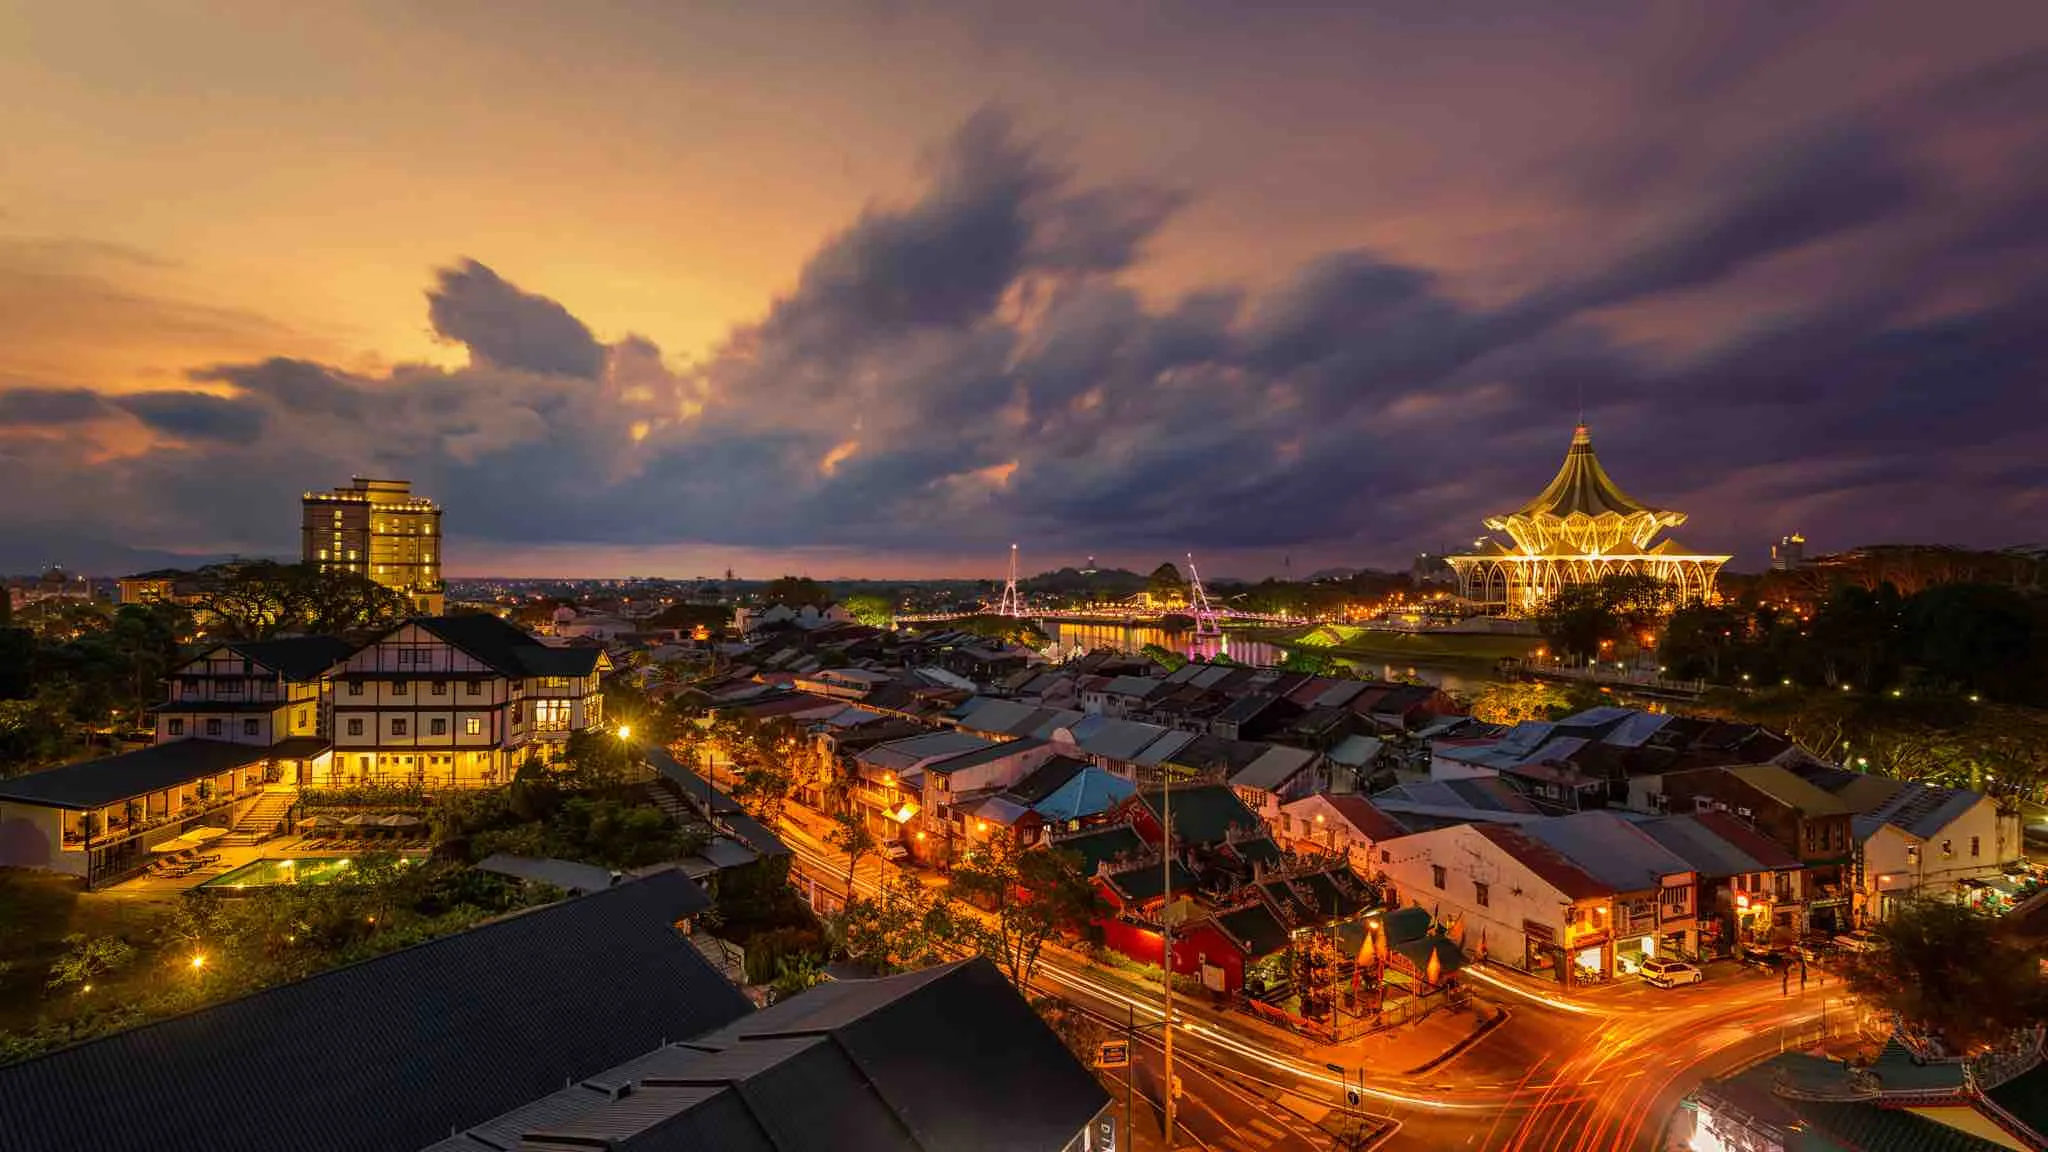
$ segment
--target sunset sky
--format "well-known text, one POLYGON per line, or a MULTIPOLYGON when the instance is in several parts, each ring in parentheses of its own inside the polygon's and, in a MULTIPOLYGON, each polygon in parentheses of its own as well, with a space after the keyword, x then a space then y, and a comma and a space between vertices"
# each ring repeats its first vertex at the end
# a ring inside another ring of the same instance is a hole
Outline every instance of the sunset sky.
POLYGON ((1548 482, 1582 405, 1607 469, 1637 498, 1692 514, 1678 539, 1759 567, 1769 539, 1799 530, 1819 549, 1898 540, 2001 546, 2048 542, 2048 6, 2016 3, 1419 4, 664 2, 0 3, 0 571, 58 562, 103 573, 158 552, 292 554, 301 492, 364 474, 405 476, 445 506, 450 574, 998 575, 1015 540, 1030 571, 1097 557, 1139 568, 1194 550, 1206 570, 1250 577, 1340 565, 1404 566, 1414 551, 1465 544, 1548 482))

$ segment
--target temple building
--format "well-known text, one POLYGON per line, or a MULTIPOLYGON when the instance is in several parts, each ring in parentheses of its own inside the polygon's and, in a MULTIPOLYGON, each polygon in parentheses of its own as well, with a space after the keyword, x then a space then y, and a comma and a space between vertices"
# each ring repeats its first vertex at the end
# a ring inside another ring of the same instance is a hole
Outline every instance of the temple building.
POLYGON ((1530 614, 1566 585, 1596 582, 1611 574, 1644 574, 1671 584, 1679 602, 1712 599, 1717 572, 1730 557, 1693 554, 1670 538, 1654 541, 1659 532, 1685 523, 1685 513, 1648 507, 1622 492, 1598 463, 1586 425, 1578 426, 1560 471, 1540 495, 1513 513, 1487 519, 1486 526, 1511 538, 1512 547, 1491 538, 1476 541, 1473 553, 1446 557, 1458 576, 1460 595, 1482 608, 1508 615, 1530 614))

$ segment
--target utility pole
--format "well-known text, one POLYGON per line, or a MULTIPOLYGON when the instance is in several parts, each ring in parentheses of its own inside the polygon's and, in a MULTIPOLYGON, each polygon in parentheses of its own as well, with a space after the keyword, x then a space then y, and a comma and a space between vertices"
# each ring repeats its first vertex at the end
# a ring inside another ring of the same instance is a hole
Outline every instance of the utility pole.
POLYGON ((1162 798, 1161 802, 1163 901, 1161 913, 1163 950, 1163 997, 1164 1013, 1163 1036, 1164 1088, 1164 1141, 1167 1152, 1171 1152, 1174 1144, 1175 1110, 1173 1061, 1172 926, 1170 915, 1171 903, 1172 823, 1170 807, 1171 770, 1162 764, 1162 798))

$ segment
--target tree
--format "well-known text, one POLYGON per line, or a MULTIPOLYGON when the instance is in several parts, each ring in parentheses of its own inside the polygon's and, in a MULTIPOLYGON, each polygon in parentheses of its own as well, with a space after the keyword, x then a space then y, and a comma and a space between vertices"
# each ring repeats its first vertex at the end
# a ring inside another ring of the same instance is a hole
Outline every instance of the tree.
POLYGON ((949 625, 954 629, 969 632, 1000 643, 1042 649, 1050 644, 1050 637, 1031 620, 1020 617, 1011 617, 992 614, 982 614, 954 621, 949 625))
POLYGON ((888 629, 893 625, 895 613, 894 605, 889 598, 875 593, 859 593, 842 598, 841 605, 861 624, 875 628, 888 629))
POLYGON ((211 628, 235 639, 254 640, 292 631, 334 635, 369 631, 391 626, 411 613, 411 604, 403 595, 359 573, 322 569, 316 565, 262 561, 218 566, 202 570, 198 609, 211 628))
POLYGON ((864 815, 857 809, 849 808, 833 814, 834 827, 827 833, 826 842, 847 855, 846 899, 850 905, 854 897, 854 883, 858 860, 878 849, 878 841, 867 825, 864 815))
POLYGON ((1902 619, 1905 643, 1914 662, 1934 681, 1978 692, 1996 699, 2029 702, 2041 699, 2037 676, 2048 659, 2048 629, 2042 628, 2043 610, 2009 587, 1985 584, 1953 583, 1931 586, 1905 601, 1902 619))
POLYGON ((95 980, 124 968, 134 959, 135 949, 123 939, 111 936, 89 937, 83 934, 72 934, 63 939, 68 949, 50 967, 47 984, 52 990, 75 986, 87 990, 95 980))
POLYGON ((1141 648, 1140 654, 1158 664, 1170 673, 1178 670, 1190 661, 1186 653, 1176 651, 1156 643, 1148 643, 1141 648))
POLYGON ((1611 641, 1621 634, 1621 625, 1610 609, 1596 584, 1569 584, 1559 589, 1536 613, 1536 622, 1548 644, 1562 656, 1592 661, 1600 656, 1603 641, 1611 641))
POLYGON ((2048 1021, 2048 987, 2044 985, 2038 956, 2000 932, 1997 919, 1976 909, 1946 901, 1924 900, 1907 904, 1874 929, 1885 945, 1877 951, 1852 954, 1847 967, 1848 986, 1868 1003, 1895 1013, 1910 1029, 1936 1036, 1951 1050, 1967 1054, 2004 1041, 2017 1030, 2048 1021))
POLYGON ((1599 659, 1606 644, 1647 644, 1654 629, 1672 609, 1670 585, 1653 577, 1631 573, 1610 574, 1594 583, 1565 584, 1539 610, 1535 619, 1552 647, 1564 655, 1590 660, 1599 659))
POLYGON ((782 604, 793 608, 808 605, 823 606, 833 601, 828 587, 808 577, 783 576, 769 583, 762 595, 762 602, 767 605, 782 604))
POLYGON ((1079 860, 1074 854, 1019 848, 1012 837, 997 835, 974 847, 954 869, 952 885, 961 895, 993 914, 984 928, 984 948, 1020 989, 1028 989, 1043 947, 1054 935, 1083 935, 1106 909, 1099 891, 1079 872, 1079 860))
POLYGON ((1661 656, 1671 675, 1681 679, 1723 682, 1735 673, 1739 655, 1747 641, 1748 623, 1740 612, 1724 605, 1711 605, 1694 600, 1674 611, 1666 624, 1661 656))
POLYGON ((1560 719, 1574 712, 1571 701, 1564 689, 1554 684, 1540 681, 1487 683, 1472 700, 1469 707, 1470 715, 1491 724, 1512 725, 1531 720, 1547 721, 1560 719))
POLYGON ((850 959, 886 974, 942 962, 978 943, 974 917, 963 912, 949 894, 931 889, 914 879, 894 874, 885 880, 878 896, 853 899, 839 919, 842 945, 850 959))

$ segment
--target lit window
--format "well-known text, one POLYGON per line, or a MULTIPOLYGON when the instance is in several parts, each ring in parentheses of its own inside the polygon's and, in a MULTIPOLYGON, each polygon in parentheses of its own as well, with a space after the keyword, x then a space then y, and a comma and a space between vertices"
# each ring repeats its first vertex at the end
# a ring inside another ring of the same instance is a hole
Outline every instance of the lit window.
POLYGON ((325 561, 329 559, 329 551, 325 548, 318 550, 317 557, 320 561, 325 561))
POLYGON ((537 730, 544 731, 566 731, 570 725, 571 702, 566 700, 541 700, 535 702, 535 716, 534 723, 537 730))
POLYGON ((481 718, 477 717, 469 717, 465 719, 465 733, 468 735, 477 735, 481 734, 481 718))

